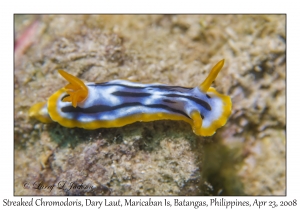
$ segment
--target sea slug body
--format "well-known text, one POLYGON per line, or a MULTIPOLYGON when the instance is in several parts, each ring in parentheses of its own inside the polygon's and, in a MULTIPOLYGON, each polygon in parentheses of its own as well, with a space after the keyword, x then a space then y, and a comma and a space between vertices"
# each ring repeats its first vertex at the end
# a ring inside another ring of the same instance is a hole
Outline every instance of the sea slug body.
POLYGON ((208 76, 201 85, 191 88, 176 86, 171 86, 160 84, 143 84, 122 80, 115 80, 103 83, 86 83, 62 70, 58 72, 70 83, 63 88, 59 90, 49 97, 48 101, 36 104, 30 108, 29 115, 44 123, 57 122, 63 126, 70 128, 77 127, 88 129, 92 129, 112 127, 118 127, 139 121, 144 122, 158 120, 182 120, 190 124, 195 134, 203 136, 210 136, 214 134, 216 130, 225 124, 231 112, 231 101, 230 97, 219 93, 211 86, 224 64, 224 60, 220 60, 212 69, 208 76))

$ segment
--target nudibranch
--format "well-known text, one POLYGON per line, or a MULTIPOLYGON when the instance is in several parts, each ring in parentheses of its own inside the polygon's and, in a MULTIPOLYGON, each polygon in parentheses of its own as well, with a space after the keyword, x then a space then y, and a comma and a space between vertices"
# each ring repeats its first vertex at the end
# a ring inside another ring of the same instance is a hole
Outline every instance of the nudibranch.
POLYGON ((114 80, 109 82, 99 83, 86 83, 72 75, 62 70, 57 70, 69 83, 63 88, 59 90, 49 97, 48 101, 36 104, 30 108, 29 115, 44 123, 57 122, 63 126, 70 128, 77 127, 87 129, 92 129, 112 127, 119 127, 139 121, 147 122, 157 120, 182 120, 190 124, 195 134, 203 136, 210 136, 214 134, 216 130, 224 125, 230 115, 232 106, 230 97, 217 92, 211 85, 224 65, 224 60, 221 60, 214 66, 205 80, 199 86, 192 88, 159 84, 142 84, 124 80, 114 80))

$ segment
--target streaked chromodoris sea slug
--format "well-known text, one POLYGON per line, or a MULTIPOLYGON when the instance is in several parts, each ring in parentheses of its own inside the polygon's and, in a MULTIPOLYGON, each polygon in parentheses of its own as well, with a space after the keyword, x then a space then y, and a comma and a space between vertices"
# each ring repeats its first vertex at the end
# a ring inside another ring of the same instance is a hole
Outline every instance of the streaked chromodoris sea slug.
POLYGON ((159 84, 143 84, 122 80, 115 80, 103 83, 86 83, 62 70, 57 71, 70 83, 63 88, 59 90, 49 97, 48 101, 36 104, 30 108, 29 115, 44 123, 57 122, 63 126, 70 128, 77 127, 88 129, 92 129, 123 126, 135 122, 140 121, 144 122, 158 120, 182 120, 190 124, 195 134, 203 136, 209 136, 214 134, 216 130, 225 124, 231 112, 231 101, 230 97, 219 93, 211 86, 224 64, 224 60, 220 60, 213 68, 205 80, 199 86, 192 88, 159 84))

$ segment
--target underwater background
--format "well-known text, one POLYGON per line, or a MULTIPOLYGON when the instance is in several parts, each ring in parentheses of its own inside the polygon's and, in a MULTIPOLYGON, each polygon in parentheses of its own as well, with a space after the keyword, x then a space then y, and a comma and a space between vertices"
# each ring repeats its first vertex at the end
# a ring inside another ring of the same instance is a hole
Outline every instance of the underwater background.
POLYGON ((14 59, 15 63, 14 76, 14 195, 286 195, 286 15, 14 15, 15 34, 14 59), (232 113, 226 125, 220 129, 211 137, 196 136, 188 124, 180 121, 157 121, 145 123, 138 122, 124 127, 92 130, 65 128, 56 123, 44 124, 29 118, 28 111, 33 104, 46 100, 53 93, 67 84, 56 70, 62 69, 86 81, 93 82, 102 82, 118 79, 129 79, 144 83, 159 83, 189 87, 198 86, 206 77, 212 67, 221 59, 225 59, 225 64, 213 85, 219 92, 230 96, 232 100, 232 113), (74 183, 87 187, 80 189, 58 188, 59 182, 70 186, 74 183), (36 189, 38 185, 45 189, 36 189), (51 185, 57 186, 50 190, 51 185))

